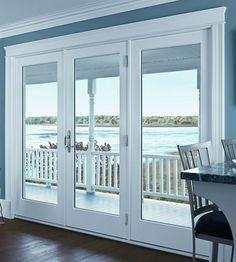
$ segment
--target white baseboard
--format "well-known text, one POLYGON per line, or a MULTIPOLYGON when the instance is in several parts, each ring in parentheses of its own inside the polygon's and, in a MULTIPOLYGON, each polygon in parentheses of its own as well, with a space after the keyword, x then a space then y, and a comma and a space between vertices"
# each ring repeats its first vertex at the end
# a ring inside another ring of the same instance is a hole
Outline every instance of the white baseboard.
POLYGON ((11 207, 11 202, 3 199, 0 199, 0 202, 2 206, 3 211, 3 215, 5 218, 12 219, 14 218, 14 215, 12 214, 11 207))

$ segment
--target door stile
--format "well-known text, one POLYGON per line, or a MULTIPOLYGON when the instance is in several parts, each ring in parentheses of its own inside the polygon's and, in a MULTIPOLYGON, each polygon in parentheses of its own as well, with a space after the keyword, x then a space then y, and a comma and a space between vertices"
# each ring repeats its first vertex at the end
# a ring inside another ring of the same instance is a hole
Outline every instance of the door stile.
MULTIPOLYGON (((74 102, 75 104, 74 89, 74 67, 75 67, 73 58, 71 60, 70 52, 66 50, 64 53, 64 60, 65 64, 64 69, 65 78, 64 80, 66 88, 65 98, 66 104, 65 117, 66 121, 64 129, 64 140, 69 130, 71 131, 71 143, 73 146, 75 142, 74 133, 74 123, 75 107, 74 102)), ((74 187, 74 179, 70 177, 74 174, 74 156, 75 158, 74 149, 69 152, 67 151, 64 143, 65 167, 65 183, 66 187, 65 202, 65 221, 66 225, 70 226, 68 214, 70 213, 71 209, 75 209, 73 205, 75 198, 73 189, 74 187)))
POLYGON ((60 52, 60 61, 58 65, 58 76, 57 74, 58 82, 58 141, 61 141, 58 144, 58 184, 60 185, 58 191, 58 202, 60 202, 63 225, 65 225, 65 209, 66 185, 65 172, 66 174, 65 164, 66 162, 64 148, 64 138, 66 122, 65 114, 66 106, 66 92, 65 71, 64 52, 60 52))

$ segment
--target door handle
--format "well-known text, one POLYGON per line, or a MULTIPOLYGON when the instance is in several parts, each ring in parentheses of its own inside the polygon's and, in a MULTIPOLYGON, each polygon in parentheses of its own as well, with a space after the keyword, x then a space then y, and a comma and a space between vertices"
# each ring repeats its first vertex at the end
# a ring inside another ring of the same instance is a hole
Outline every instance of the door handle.
POLYGON ((67 152, 71 152, 71 148, 75 147, 71 145, 71 132, 72 131, 68 130, 66 136, 65 135, 64 140, 65 150, 66 148, 67 152))

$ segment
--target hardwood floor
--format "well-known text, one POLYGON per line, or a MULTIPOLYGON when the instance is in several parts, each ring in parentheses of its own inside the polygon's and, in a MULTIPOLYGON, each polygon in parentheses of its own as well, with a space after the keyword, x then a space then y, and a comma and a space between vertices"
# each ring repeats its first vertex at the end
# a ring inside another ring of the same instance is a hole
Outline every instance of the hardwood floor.
POLYGON ((137 262, 190 262, 191 258, 179 256, 146 248, 136 246, 79 233, 38 224, 17 219, 13 220, 7 220, 5 224, 0 225, 0 261, 3 262, 72 262, 116 262, 120 261, 124 262, 128 261, 137 262))

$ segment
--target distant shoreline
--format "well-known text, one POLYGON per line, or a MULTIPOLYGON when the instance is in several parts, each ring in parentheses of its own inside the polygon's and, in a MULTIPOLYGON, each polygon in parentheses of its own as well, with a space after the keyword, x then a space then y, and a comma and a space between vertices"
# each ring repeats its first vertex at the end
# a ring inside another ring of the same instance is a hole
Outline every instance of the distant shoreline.
MULTIPOLYGON (((158 116, 149 116, 147 117, 143 117, 143 127, 154 127, 152 128, 159 127, 197 127, 198 125, 198 117, 196 116, 166 116, 162 117, 158 116)), ((99 116, 95 116, 95 126, 98 127, 119 127, 119 117, 117 116, 108 116, 103 115, 99 116)), ((52 117, 28 117, 26 120, 26 124, 29 125, 40 125, 55 126, 57 123, 57 119, 58 118, 50 116, 52 117)), ((76 126, 79 127, 88 127, 89 123, 89 119, 88 116, 80 116, 82 117, 77 117, 75 118, 76 126)))
MULTIPOLYGON (((143 125, 143 127, 155 128, 159 127, 157 128, 174 127, 172 128, 179 127, 199 127, 196 125, 197 126, 188 125, 188 126, 186 125, 182 126, 184 125, 179 126, 175 125, 177 126, 151 126, 143 125)), ((116 127, 120 127, 117 125, 95 125, 95 127, 111 127, 109 128, 116 127)), ((47 126, 56 126, 56 124, 26 124, 28 125, 47 126)), ((87 125, 76 125, 76 127, 90 127, 87 125)))

